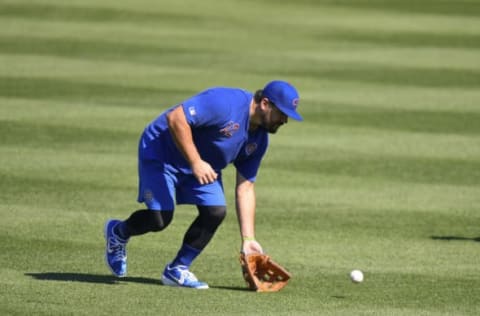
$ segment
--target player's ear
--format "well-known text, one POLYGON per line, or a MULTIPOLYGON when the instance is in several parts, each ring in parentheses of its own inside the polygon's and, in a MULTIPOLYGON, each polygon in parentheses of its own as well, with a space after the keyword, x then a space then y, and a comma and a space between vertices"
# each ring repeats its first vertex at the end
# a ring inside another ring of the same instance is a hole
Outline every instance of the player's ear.
POLYGON ((266 109, 270 106, 270 102, 268 98, 264 97, 263 99, 262 97, 260 104, 261 108, 263 111, 268 110, 266 109))

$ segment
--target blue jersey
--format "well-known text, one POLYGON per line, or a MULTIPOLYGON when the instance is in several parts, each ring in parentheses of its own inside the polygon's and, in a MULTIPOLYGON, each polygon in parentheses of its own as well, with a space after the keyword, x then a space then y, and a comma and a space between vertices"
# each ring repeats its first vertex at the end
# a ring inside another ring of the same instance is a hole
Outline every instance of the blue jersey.
MULTIPOLYGON (((260 127, 256 131, 248 132, 250 104, 253 97, 252 93, 241 89, 219 87, 206 90, 181 103, 188 123, 191 127, 193 140, 202 159, 210 164, 218 174, 230 163, 233 163, 242 176, 251 181, 255 180, 261 160, 268 146, 268 132, 260 127)), ((192 174, 190 166, 176 146, 168 128, 166 116, 175 106, 163 113, 146 127, 141 139, 139 149, 139 155, 141 159, 156 160, 166 163, 169 167, 186 174, 192 174)))

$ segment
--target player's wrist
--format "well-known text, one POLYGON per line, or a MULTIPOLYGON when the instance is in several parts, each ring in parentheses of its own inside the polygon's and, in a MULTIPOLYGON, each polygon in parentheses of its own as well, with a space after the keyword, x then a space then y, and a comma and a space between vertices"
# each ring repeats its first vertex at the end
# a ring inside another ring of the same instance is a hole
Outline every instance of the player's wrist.
POLYGON ((256 241, 255 237, 253 236, 242 236, 242 239, 244 242, 249 241, 256 241))

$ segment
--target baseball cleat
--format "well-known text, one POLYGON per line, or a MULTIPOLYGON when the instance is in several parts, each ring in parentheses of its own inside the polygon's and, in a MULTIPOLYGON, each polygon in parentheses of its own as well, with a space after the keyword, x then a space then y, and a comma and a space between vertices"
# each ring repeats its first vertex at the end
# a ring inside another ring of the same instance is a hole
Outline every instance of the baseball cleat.
POLYGON ((164 285, 182 287, 192 288, 197 289, 208 289, 209 287, 207 283, 199 281, 193 273, 189 271, 187 267, 179 265, 178 266, 170 267, 170 265, 167 265, 162 275, 161 280, 164 285))
POLYGON ((122 277, 126 276, 127 270, 127 264, 126 245, 129 240, 124 240, 119 237, 113 232, 113 228, 121 221, 117 220, 108 220, 105 225, 104 234, 106 242, 105 260, 107 265, 113 274, 118 277, 122 277))

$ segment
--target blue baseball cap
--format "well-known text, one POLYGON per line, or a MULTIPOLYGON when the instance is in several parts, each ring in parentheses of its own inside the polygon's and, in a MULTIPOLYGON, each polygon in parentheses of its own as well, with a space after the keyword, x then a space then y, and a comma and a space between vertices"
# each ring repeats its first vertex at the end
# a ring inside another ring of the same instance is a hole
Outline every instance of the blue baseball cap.
POLYGON ((264 87, 262 95, 267 98, 279 108, 283 113, 289 117, 298 121, 303 121, 303 119, 297 111, 296 112, 299 101, 299 95, 297 91, 294 86, 287 82, 279 80, 275 80, 270 82, 264 87))

